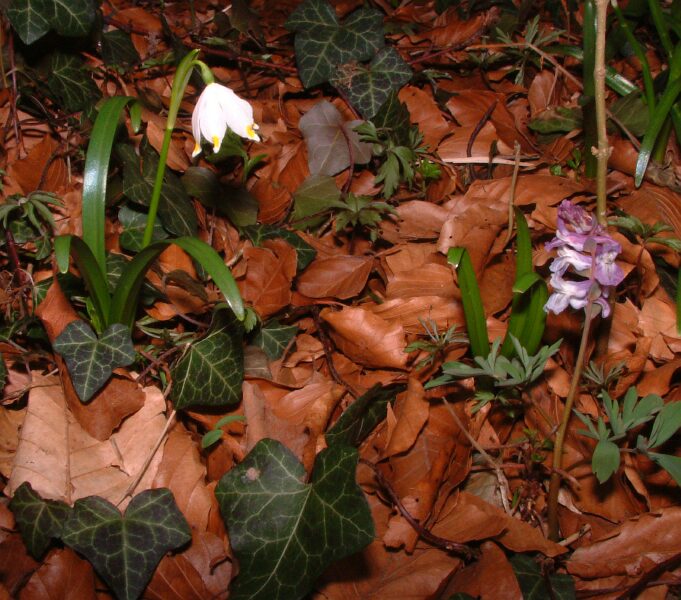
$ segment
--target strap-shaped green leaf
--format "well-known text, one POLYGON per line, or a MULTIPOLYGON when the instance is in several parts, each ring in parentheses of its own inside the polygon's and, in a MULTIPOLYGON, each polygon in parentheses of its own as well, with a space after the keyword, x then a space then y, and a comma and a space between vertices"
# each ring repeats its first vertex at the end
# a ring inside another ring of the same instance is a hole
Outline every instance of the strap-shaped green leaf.
POLYGON ((82 220, 85 225, 83 229, 83 239, 90 248, 102 273, 106 273, 105 240, 105 210, 106 192, 110 158, 113 143, 121 114, 126 105, 135 99, 129 97, 114 97, 107 100, 100 110, 95 122, 88 147, 84 169, 83 186, 82 220))
POLYGON ((172 370, 173 387, 170 395, 175 407, 179 410, 192 406, 221 406, 238 402, 241 397, 241 388, 244 375, 243 326, 237 321, 229 310, 219 309, 215 311, 211 326, 207 333, 200 341, 193 343, 172 370))
POLYGON ((465 248, 457 247, 449 249, 447 257, 448 262, 456 267, 459 286, 461 290, 464 313, 471 350, 473 356, 488 357, 490 350, 489 341, 484 310, 477 281, 470 257, 465 248))
POLYGON ((98 321, 107 326, 111 300, 105 276, 101 270, 91 250, 82 239, 69 235, 56 237, 54 244, 56 260, 61 273, 67 273, 69 266, 69 256, 73 256, 76 265, 85 282, 98 317, 98 321))
POLYGON ((384 44, 383 17, 380 12, 369 8, 360 8, 348 16, 341 26, 334 9, 326 0, 305 0, 291 15, 285 24, 287 28, 296 32, 295 43, 295 53, 301 80, 306 88, 328 81, 336 72, 338 66, 353 61, 362 61, 370 59, 384 44))
POLYGON ((412 78, 412 70, 393 47, 388 46, 379 51, 373 58, 368 66, 353 65, 351 71, 342 68, 337 70, 331 82, 346 94, 351 103, 367 119, 374 117, 393 91, 397 91, 412 78))
POLYGON ((239 573, 230 590, 230 600, 297 600, 310 592, 317 578, 332 562, 360 550, 374 539, 374 527, 367 501, 355 481, 358 454, 355 449, 344 446, 335 446, 324 450, 316 457, 311 484, 304 483, 305 470, 292 453, 278 441, 266 439, 256 445, 243 462, 223 476, 215 491, 224 521, 229 531, 230 543, 239 563, 239 573))
POLYGON ((53 540, 61 537, 63 527, 72 509, 62 501, 43 500, 38 493, 34 491, 29 482, 24 482, 17 488, 9 506, 15 518, 25 544, 30 554, 37 560, 41 558, 53 540))
POLYGON ((129 328, 119 323, 115 323, 107 328, 99 338, 83 320, 77 320, 68 324, 54 342, 53 348, 61 354, 66 362, 74 387, 81 401, 86 403, 106 383, 115 368, 129 365, 135 360, 136 354, 131 342, 129 328))
POLYGON ((81 553, 89 560, 97 572, 120 600, 134 600, 140 596, 164 554, 185 544, 191 540, 191 533, 188 524, 176 505, 171 491, 164 488, 144 491, 133 498, 123 516, 114 505, 100 497, 92 496, 76 501, 71 516, 65 523, 62 538, 64 543, 81 553))

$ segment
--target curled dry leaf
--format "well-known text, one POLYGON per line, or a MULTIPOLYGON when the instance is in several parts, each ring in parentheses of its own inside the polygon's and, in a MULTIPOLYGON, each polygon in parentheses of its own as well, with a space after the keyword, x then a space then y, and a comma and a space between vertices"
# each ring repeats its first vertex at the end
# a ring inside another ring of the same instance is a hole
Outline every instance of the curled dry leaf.
POLYGON ((411 377, 406 391, 398 395, 392 410, 394 414, 394 423, 388 427, 386 447, 383 452, 384 458, 409 450, 413 445, 419 433, 429 417, 429 403, 426 399, 423 387, 417 379, 411 377))
MULTIPOLYGON (((29 394, 27 410, 11 474, 5 492, 11 495, 26 480, 42 497, 64 501, 70 504, 77 499, 92 495, 98 495, 115 503, 119 501, 138 473, 165 425, 165 401, 159 389, 151 387, 144 388, 145 399, 144 406, 136 413, 125 420, 109 440, 101 442, 92 437, 80 426, 67 408, 61 386, 56 377, 45 377, 35 373, 34 380, 36 385, 29 394)), ((160 450, 155 456, 140 483, 139 489, 149 489, 161 459, 160 450)))
POLYGON ((297 287, 299 292, 311 298, 322 298, 333 297, 341 299, 351 298, 359 294, 364 287, 371 271, 373 263, 372 258, 356 256, 338 256, 330 258, 315 259, 298 278, 297 287))
POLYGON ((405 369, 407 361, 407 355, 404 351, 406 340, 402 326, 396 323, 392 324, 384 320, 380 317, 362 308, 346 307, 339 311, 334 312, 329 309, 325 309, 319 314, 330 326, 333 339, 339 350, 354 360, 368 366, 405 369))

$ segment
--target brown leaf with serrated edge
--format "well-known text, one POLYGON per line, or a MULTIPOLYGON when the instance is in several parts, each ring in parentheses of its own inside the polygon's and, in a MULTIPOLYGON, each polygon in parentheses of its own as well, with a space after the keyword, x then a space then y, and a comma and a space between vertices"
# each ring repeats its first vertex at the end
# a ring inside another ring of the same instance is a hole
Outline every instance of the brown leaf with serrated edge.
POLYGON ((439 143, 452 129, 452 125, 445 119, 434 98, 428 91, 411 85, 407 85, 401 89, 398 95, 399 100, 407 106, 410 116, 410 121, 418 126, 420 131, 423 135, 423 141, 431 151, 437 148, 439 143))
POLYGON ((242 295, 245 300, 252 303, 254 308, 263 319, 277 312, 289 304, 291 299, 291 284, 296 272, 296 253, 294 249, 282 240, 275 239, 266 241, 263 248, 246 248, 243 253, 247 263, 246 278, 239 281, 242 295))
POLYGON ((380 317, 362 308, 345 307, 340 311, 335 312, 325 308, 319 315, 330 325, 332 337, 339 350, 354 360, 368 366, 393 368, 402 369, 406 367, 407 355, 404 351, 406 344, 405 334, 402 326, 396 323, 391 324, 380 317))
POLYGON ((364 287, 371 271, 373 263, 372 258, 356 256, 339 256, 323 259, 315 259, 297 279, 297 288, 299 292, 311 298, 322 298, 333 297, 341 299, 351 298, 359 294, 364 287))
POLYGON ((95 577, 93 569, 89 562, 80 558, 71 548, 53 549, 39 568, 31 577, 21 592, 18 600, 94 600, 97 596, 95 588, 95 577))
POLYGON ((482 555, 477 561, 454 574, 442 597, 448 597, 457 593, 466 593, 481 600, 522 600, 523 596, 512 567, 503 551, 494 542, 486 542, 481 545, 482 555))
POLYGON ((201 462, 197 446, 183 425, 177 423, 169 434, 164 447, 162 460, 152 484, 154 488, 169 488, 173 494, 178 507, 192 527, 200 531, 206 530, 211 512, 219 510, 213 495, 208 490, 206 484, 206 468, 201 462))
MULTIPOLYGON (((76 499, 91 495, 97 495, 117 503, 139 472, 165 425, 165 401, 160 390, 152 387, 144 388, 145 402, 140 410, 125 420, 109 440, 101 442, 92 437, 81 427, 67 408, 59 379, 33 373, 35 385, 29 393, 28 405, 12 470, 5 492, 9 496, 25 481, 30 482, 33 488, 44 498, 62 500, 70 504, 76 499)), ((138 488, 149 489, 158 467, 163 452, 157 451, 138 488)))
POLYGON ((390 428, 387 434, 388 440, 385 449, 382 454, 384 458, 409 450, 413 445, 421 429, 428 419, 430 403, 426 400, 423 387, 417 379, 410 377, 407 390, 397 395, 394 405, 392 409, 396 420, 394 426, 390 428))

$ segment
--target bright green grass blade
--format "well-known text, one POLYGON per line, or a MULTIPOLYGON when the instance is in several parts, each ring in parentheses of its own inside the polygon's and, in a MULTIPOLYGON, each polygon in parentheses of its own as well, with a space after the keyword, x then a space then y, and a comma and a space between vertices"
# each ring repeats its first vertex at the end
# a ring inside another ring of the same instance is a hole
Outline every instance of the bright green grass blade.
POLYGON ((472 355, 487 357, 490 351, 489 341, 485 315, 479 289, 469 254, 465 248, 455 247, 448 251, 448 262, 456 267, 459 286, 461 290, 464 313, 472 355))

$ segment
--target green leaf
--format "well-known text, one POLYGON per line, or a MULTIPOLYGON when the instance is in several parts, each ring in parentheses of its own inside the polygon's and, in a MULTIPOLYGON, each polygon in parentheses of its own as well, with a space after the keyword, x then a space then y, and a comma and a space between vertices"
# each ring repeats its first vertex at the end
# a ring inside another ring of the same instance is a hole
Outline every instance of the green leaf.
MULTIPOLYGON (((142 242, 147 219, 147 215, 138 211, 135 211, 124 205, 118 213, 118 219, 123 228, 119 238, 119 242, 122 248, 131 251, 138 252, 144 248, 142 242)), ((156 241, 169 237, 158 221, 155 221, 151 240, 156 241)))
POLYGON ((548 598, 555 600, 576 600, 574 580, 568 574, 551 574, 547 576, 543 575, 539 566, 535 560, 528 556, 521 554, 515 554, 509 560, 518 581, 524 600, 544 600, 548 598))
POLYGON ((681 457, 652 452, 648 452, 648 456, 660 466, 668 472, 679 486, 681 486, 681 457))
POLYGON ((244 460, 222 477, 215 491, 222 515, 229 532, 230 543, 239 563, 239 572, 230 589, 230 600, 297 600, 310 592, 316 580, 331 563, 364 548, 374 539, 374 527, 368 504, 355 480, 358 455, 356 450, 343 446, 335 446, 324 450, 316 456, 311 483, 304 483, 305 470, 292 453, 278 441, 266 439, 259 442, 244 460))
POLYGON ((324 221, 327 212, 334 208, 345 209, 346 205, 340 200, 341 194, 337 187, 334 179, 327 175, 318 174, 309 176, 299 187, 294 194, 294 205, 290 220, 293 227, 300 229, 314 227, 324 221))
POLYGON ((300 272, 310 264, 317 254, 316 250, 298 235, 294 232, 285 229, 270 225, 262 224, 242 227, 242 230, 256 246, 260 246, 265 239, 279 238, 283 239, 296 250, 297 258, 297 271, 300 272))
POLYGON ((253 339, 253 343, 262 349, 270 360, 275 360, 281 357, 284 351, 295 336, 299 328, 294 325, 285 325, 274 319, 264 324, 253 339))
POLYGON ((0 391, 2 391, 6 385, 8 372, 2 353, 0 353, 0 391))
POLYGON ((213 170, 204 167, 192 166, 185 171, 181 178, 182 185, 188 194, 198 199, 201 203, 210 208, 218 208, 223 195, 221 185, 217 175, 213 170))
POLYGON ((244 362, 242 341, 243 337, 243 329, 229 310, 219 309, 214 313, 212 324, 205 337, 191 346, 172 370, 173 383, 171 398, 176 409, 184 409, 190 406, 220 406, 237 402, 241 399, 241 387, 244 375, 244 362))
POLYGON ((102 33, 102 58, 107 65, 111 66, 127 68, 139 62, 140 58, 133 44, 129 34, 120 30, 113 30, 102 33))
POLYGON ((410 146, 410 138, 409 133, 411 128, 410 115, 409 111, 405 104, 400 101, 396 91, 392 91, 388 96, 386 100, 371 121, 376 128, 380 130, 388 130, 390 138, 396 145, 406 146, 410 146))
POLYGON ((330 82, 344 93, 352 104, 365 118, 370 119, 375 115, 388 98, 391 92, 398 90, 411 79, 412 70, 393 47, 385 47, 376 54, 368 66, 352 64, 340 68, 330 82))
POLYGON ((640 137, 644 135, 649 125, 650 120, 648 107, 646 105, 640 92, 636 91, 616 100, 610 105, 610 113, 636 137, 640 137))
POLYGON ((618 470, 620 463, 620 448, 614 443, 606 439, 600 439, 595 448, 592 458, 592 470, 601 484, 606 481, 618 470))
POLYGON ((681 402, 672 402, 665 405, 659 413, 654 421, 649 441, 650 447, 656 447, 662 445, 672 437, 678 430, 681 426, 681 402))
POLYGON ((29 552, 36 560, 40 560, 51 543, 52 539, 57 539, 61 537, 63 527, 72 509, 62 501, 43 500, 38 493, 34 491, 29 482, 24 482, 17 488, 9 506, 15 518, 23 540, 29 552))
POLYGON ((6 11, 6 14, 12 26, 21 39, 25 44, 29 45, 41 38, 50 30, 51 22, 54 12, 54 8, 52 0, 12 0, 6 11))
POLYGON ((129 329, 120 323, 116 323, 108 327, 99 338, 83 320, 77 320, 68 324, 54 342, 52 347, 64 357, 75 389, 81 401, 86 402, 106 383, 115 368, 130 365, 137 357, 131 341, 129 329))
POLYGON ((49 72, 47 83, 50 90, 58 99, 65 110, 69 112, 81 111, 94 105, 99 98, 100 94, 81 58, 75 55, 56 52, 51 55, 49 66, 49 72))
POLYGON ((383 15, 374 9, 360 8, 349 15, 341 26, 332 6, 324 0, 305 0, 291 15, 285 24, 288 29, 296 32, 294 45, 299 74, 306 89, 329 80, 336 72, 337 66, 354 61, 369 60, 384 44, 383 15))
POLYGON ((469 255, 466 249, 457 247, 449 249, 447 257, 449 263, 454 265, 457 271, 459 285, 462 295, 462 301, 471 350, 473 357, 487 357, 490 353, 489 339, 486 324, 486 319, 477 281, 469 255))
POLYGON ((201 443, 201 448, 205 449, 209 447, 219 441, 222 437, 223 431, 219 429, 215 429, 207 432, 202 436, 201 443))
POLYGON ((359 141, 359 135, 353 129, 362 122, 358 120, 345 122, 339 110, 333 104, 323 99, 311 109, 300 119, 299 128, 306 142, 308 153, 308 161, 311 174, 317 174, 333 176, 348 168, 351 163, 351 158, 354 164, 367 164, 372 157, 372 148, 370 144, 359 141))
POLYGON ((259 203, 249 191, 242 187, 235 189, 222 190, 222 201, 217 207, 218 213, 225 215, 236 227, 242 227, 256 224, 259 210, 259 203))
POLYGON ((108 585, 119 600, 134 600, 140 596, 161 559, 168 551, 178 548, 191 540, 191 533, 188 524, 176 505, 171 491, 164 488, 147 490, 133 497, 123 516, 114 505, 100 497, 92 496, 76 501, 71 516, 65 523, 62 538, 64 543, 85 556, 92 564, 99 575, 108 585))
POLYGON ((388 403, 394 400, 397 394, 405 389, 405 385, 397 385, 383 386, 376 384, 370 389, 357 399, 345 410, 337 421, 325 434, 325 439, 328 446, 348 446, 357 447, 380 422, 385 418, 388 403))
POLYGON ((582 112, 580 108, 555 107, 547 109, 538 116, 528 122, 529 128, 542 134, 565 133, 581 128, 582 124, 582 112))
POLYGON ((52 26, 59 35, 70 37, 75 37, 86 36, 89 32, 95 20, 95 6, 91 0, 52 0, 54 8, 54 16, 52 20, 52 26))

